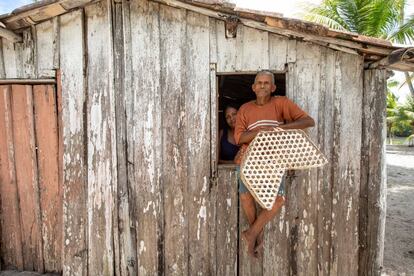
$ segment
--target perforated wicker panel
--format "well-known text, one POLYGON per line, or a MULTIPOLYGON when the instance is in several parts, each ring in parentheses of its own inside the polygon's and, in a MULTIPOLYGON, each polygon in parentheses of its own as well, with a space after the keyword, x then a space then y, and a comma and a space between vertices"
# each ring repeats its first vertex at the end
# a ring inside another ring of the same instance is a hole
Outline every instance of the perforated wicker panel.
POLYGON ((325 157, 302 130, 286 130, 284 131, 266 131, 260 132, 250 144, 241 163, 241 177, 246 186, 259 204, 264 208, 271 209, 275 201, 282 178, 286 170, 291 169, 302 169, 322 166, 328 162, 325 157))

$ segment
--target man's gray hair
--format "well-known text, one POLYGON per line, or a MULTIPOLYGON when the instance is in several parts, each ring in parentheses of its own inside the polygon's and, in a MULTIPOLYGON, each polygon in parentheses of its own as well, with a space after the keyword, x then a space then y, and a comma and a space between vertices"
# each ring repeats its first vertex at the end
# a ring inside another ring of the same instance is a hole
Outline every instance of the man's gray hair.
POLYGON ((257 77, 260 75, 269 75, 271 78, 271 83, 274 84, 275 84, 274 74, 268 70, 262 70, 260 71, 256 74, 254 82, 256 82, 257 77))

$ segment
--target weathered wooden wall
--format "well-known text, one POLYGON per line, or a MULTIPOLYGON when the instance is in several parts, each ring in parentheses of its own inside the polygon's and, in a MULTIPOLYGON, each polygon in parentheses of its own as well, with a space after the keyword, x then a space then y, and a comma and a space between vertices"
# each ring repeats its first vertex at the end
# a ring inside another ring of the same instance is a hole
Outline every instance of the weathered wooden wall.
POLYGON ((142 0, 129 1, 101 1, 25 30, 24 43, 13 45, 3 39, 0 72, 5 78, 50 77, 60 67, 61 73, 63 136, 63 237, 62 268, 64 275, 208 274, 215 275, 346 275, 369 274, 379 268, 365 265, 373 260, 380 264, 381 250, 375 226, 382 223, 383 209, 370 213, 368 209, 377 207, 376 200, 383 197, 382 152, 376 151, 376 158, 369 158, 369 165, 378 171, 365 171, 370 149, 382 146, 382 140, 366 134, 379 132, 381 125, 369 125, 370 119, 384 110, 376 97, 376 87, 386 78, 375 71, 370 75, 364 74, 362 57, 332 50, 315 44, 303 42, 240 25, 236 38, 225 39, 224 22, 192 12, 142 0), (239 207, 235 171, 230 167, 216 167, 217 117, 216 73, 253 72, 261 69, 286 71, 288 95, 314 117, 318 125, 308 132, 320 146, 331 162, 323 168, 299 172, 287 182, 287 201, 280 214, 266 229, 264 258, 253 262, 239 247, 239 233, 248 226, 239 207), (375 181, 367 183, 367 175, 375 175, 375 181), (372 108, 371 100, 378 101, 372 108))
POLYGON ((0 213, 1 239, 0 258, 3 269, 11 269, 45 271, 61 271, 62 229, 62 203, 61 190, 62 184, 59 180, 60 171, 59 162, 59 125, 56 92, 53 85, 0 85, 0 213))

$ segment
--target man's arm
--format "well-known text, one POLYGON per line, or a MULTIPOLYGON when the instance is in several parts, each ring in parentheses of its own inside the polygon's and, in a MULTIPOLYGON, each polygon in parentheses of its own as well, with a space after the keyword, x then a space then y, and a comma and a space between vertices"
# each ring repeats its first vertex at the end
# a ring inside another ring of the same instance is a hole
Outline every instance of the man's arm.
MULTIPOLYGON (((310 116, 306 116, 308 117, 301 118, 289 123, 279 125, 279 128, 286 129, 304 129, 309 127, 313 127, 315 124, 314 120, 310 116)), ((274 127, 261 127, 250 131, 246 131, 241 134, 239 141, 239 145, 246 143, 250 143, 256 136, 260 131, 270 131, 274 129, 274 127)))
POLYGON ((272 127, 260 127, 250 131, 246 131, 241 134, 239 141, 239 145, 250 143, 256 136, 260 131, 269 131, 275 129, 272 127))
POLYGON ((279 127, 283 129, 304 129, 306 128, 315 126, 315 124, 314 120, 310 116, 306 116, 306 117, 298 119, 292 122, 281 125, 279 127))

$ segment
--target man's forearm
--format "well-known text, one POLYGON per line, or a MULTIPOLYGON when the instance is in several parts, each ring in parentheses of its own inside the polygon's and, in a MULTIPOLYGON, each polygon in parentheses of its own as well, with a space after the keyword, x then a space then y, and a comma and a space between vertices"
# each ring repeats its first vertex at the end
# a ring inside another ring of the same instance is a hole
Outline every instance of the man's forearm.
POLYGON ((254 130, 250 131, 245 131, 240 137, 239 142, 238 144, 240 145, 249 143, 254 139, 258 132, 258 130, 254 130))
POLYGON ((314 120, 310 117, 309 116, 292 122, 290 122, 279 126, 283 129, 304 129, 309 127, 313 127, 315 124, 314 120))

